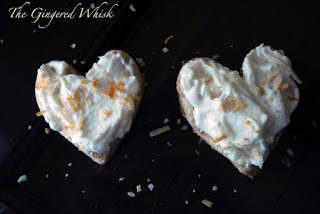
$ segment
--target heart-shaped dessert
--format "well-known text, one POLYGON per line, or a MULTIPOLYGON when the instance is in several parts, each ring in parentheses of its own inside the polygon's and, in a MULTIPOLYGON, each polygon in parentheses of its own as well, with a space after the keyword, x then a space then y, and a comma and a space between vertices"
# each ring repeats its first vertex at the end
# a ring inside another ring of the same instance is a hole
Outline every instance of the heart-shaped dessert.
POLYGON ((85 77, 79 74, 74 68, 63 61, 52 61, 41 66, 38 70, 35 92, 38 105, 41 111, 37 113, 38 116, 43 115, 52 130, 58 131, 66 138, 94 161, 100 164, 106 163, 110 158, 125 135, 130 129, 132 121, 140 104, 143 88, 143 78, 136 63, 126 52, 118 50, 112 50, 103 55, 98 62, 93 64, 93 66, 88 72, 85 77))
POLYGON ((294 81, 301 82, 292 69, 290 60, 284 55, 283 51, 277 51, 268 46, 262 44, 248 53, 242 65, 243 77, 240 76, 238 71, 232 71, 210 58, 196 58, 191 60, 181 68, 177 81, 177 88, 182 112, 196 133, 201 137, 214 149, 229 159, 240 172, 252 178, 259 172, 272 149, 276 145, 281 132, 290 123, 290 116, 298 104, 299 98, 299 91, 294 81))

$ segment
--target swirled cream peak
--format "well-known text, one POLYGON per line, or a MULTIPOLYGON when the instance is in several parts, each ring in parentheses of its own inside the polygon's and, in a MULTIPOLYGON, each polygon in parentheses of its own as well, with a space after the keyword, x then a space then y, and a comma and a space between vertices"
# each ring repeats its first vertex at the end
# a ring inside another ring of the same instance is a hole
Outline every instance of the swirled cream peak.
POLYGON ((123 137, 130 129, 136 106, 136 100, 141 99, 139 94, 141 90, 139 69, 133 59, 124 52, 119 51, 109 51, 87 72, 86 77, 79 75, 74 68, 63 61, 52 61, 41 66, 38 70, 37 83, 35 92, 39 107, 45 119, 49 124, 51 129, 58 131, 74 144, 80 148, 89 152, 104 153, 110 151, 111 144, 116 140, 123 137))
POLYGON ((291 114, 297 106, 299 98, 299 91, 292 77, 301 82, 292 69, 290 61, 281 51, 274 50, 270 47, 261 45, 250 51, 246 57, 242 66, 243 73, 243 77, 240 76, 238 71, 233 71, 223 66, 211 58, 197 58, 190 61, 181 68, 180 75, 180 83, 184 96, 183 98, 194 107, 193 114, 196 126, 203 132, 204 132, 214 139, 208 144, 212 145, 217 144, 222 148, 224 155, 237 164, 247 166, 254 165, 261 168, 269 153, 269 147, 273 144, 275 137, 283 128, 289 124, 291 114))

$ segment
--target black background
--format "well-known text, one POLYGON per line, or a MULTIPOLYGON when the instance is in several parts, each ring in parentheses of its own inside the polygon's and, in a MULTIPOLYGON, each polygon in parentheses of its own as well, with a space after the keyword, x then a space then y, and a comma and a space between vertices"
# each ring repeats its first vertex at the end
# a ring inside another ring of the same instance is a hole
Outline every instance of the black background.
MULTIPOLYGON (((1 73, 0 84, 1 89, 0 154, 0 200, 12 210, 22 213, 234 213, 319 213, 319 136, 319 126, 315 127, 314 122, 320 124, 319 109, 319 62, 320 39, 319 8, 310 1, 224 1, 220 0, 186 1, 155 0, 127 1, 109 1, 110 4, 119 3, 114 19, 94 19, 54 20, 48 28, 40 29, 28 19, 9 19, 8 9, 25 1, 2 2, 1 9, 0 50, 1 73), (299 87, 301 94, 300 104, 291 117, 291 122, 281 137, 278 147, 273 151, 264 165, 261 175, 252 180, 242 175, 224 158, 204 143, 199 143, 199 137, 189 128, 184 132, 180 127, 188 123, 181 117, 175 86, 175 81, 183 60, 187 60, 194 57, 220 55, 218 61, 231 69, 239 70, 246 54, 261 43, 271 45, 277 49, 283 49, 292 62, 293 68, 303 82, 299 87), (147 65, 144 70, 148 84, 139 112, 130 132, 106 167, 97 165, 84 155, 58 133, 52 132, 47 136, 43 129, 48 126, 43 119, 35 116, 38 109, 34 95, 34 84, 38 68, 42 64, 55 59, 70 63, 77 58, 75 66, 83 75, 99 57, 112 48, 126 50, 133 58, 142 57, 147 65), (164 118, 168 118, 171 131, 153 138, 149 138, 149 131, 162 127, 164 118), (127 192, 134 191, 139 183, 144 190, 133 198, 128 197, 127 192), (164 40, 171 35, 175 37, 166 44, 170 52, 163 54, 164 40), (214 202, 211 210, 200 203, 203 198, 214 202), (290 168, 281 163, 283 156, 290 157, 292 164, 290 168), (21 174, 28 175, 28 181, 20 184, 16 182, 21 174), (149 192, 147 178, 155 185, 154 190, 149 192), (137 11, 129 11, 129 3, 133 3, 137 11), (288 147, 294 151, 292 158, 286 153, 288 147), (182 125, 176 125, 176 119, 182 119, 182 125), (216 192, 211 190, 213 185, 219 187, 216 192), (31 131, 26 129, 30 123, 33 127, 31 131), (125 181, 119 182, 119 177, 125 177, 125 181), (76 43, 75 50, 69 46, 76 43), (87 64, 79 64, 82 59, 87 64), (68 162, 74 163, 70 168, 68 162)), ((73 1, 32 1, 26 12, 30 12, 32 8, 41 7, 51 11, 70 11, 77 3, 73 1)), ((93 2, 98 6, 101 1, 91 1, 83 0, 83 6, 88 7, 93 2)), ((7 209, 0 202, 0 213, 7 209)))

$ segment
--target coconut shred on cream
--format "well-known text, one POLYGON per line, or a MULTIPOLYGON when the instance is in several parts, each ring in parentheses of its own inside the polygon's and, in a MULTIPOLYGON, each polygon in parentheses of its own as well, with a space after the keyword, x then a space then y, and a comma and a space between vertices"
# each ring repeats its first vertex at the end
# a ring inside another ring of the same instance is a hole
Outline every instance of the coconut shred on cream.
POLYGON ((184 99, 194 108, 193 113, 195 124, 201 131, 207 133, 213 140, 208 144, 212 145, 217 143, 222 148, 224 155, 237 164, 248 166, 253 165, 257 166, 261 168, 269 153, 269 146, 274 143, 275 137, 283 128, 289 124, 291 114, 297 106, 299 98, 299 91, 294 81, 301 82, 292 69, 290 60, 285 56, 283 52, 274 50, 270 47, 261 45, 250 51, 245 58, 242 67, 243 73, 243 77, 240 76, 238 71, 233 71, 223 66, 211 58, 200 58, 194 59, 183 66, 180 72, 180 80, 181 88, 185 96, 184 99))

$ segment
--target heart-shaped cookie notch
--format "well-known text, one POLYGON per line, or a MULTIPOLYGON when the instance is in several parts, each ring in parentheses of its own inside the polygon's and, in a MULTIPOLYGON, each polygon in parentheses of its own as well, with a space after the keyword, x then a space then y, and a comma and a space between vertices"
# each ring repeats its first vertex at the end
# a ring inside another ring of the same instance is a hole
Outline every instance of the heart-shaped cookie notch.
POLYGON ((38 70, 35 91, 37 103, 40 110, 37 114, 38 116, 43 115, 46 122, 49 123, 51 129, 59 132, 79 149, 97 163, 104 164, 108 161, 115 151, 127 132, 129 132, 132 122, 139 107, 143 90, 143 78, 137 65, 133 59, 125 52, 120 50, 113 50, 108 52, 100 58, 86 74, 86 77, 82 76, 70 65, 63 61, 52 61, 41 66, 38 70))
POLYGON ((245 58, 242 67, 243 74, 241 77, 238 71, 232 71, 210 58, 195 58, 191 60, 182 67, 177 78, 177 89, 182 112, 196 133, 202 138, 214 149, 226 157, 242 173, 252 178, 259 173, 270 152, 276 145, 282 130, 290 123, 290 116, 298 104, 299 98, 299 91, 294 80, 301 82, 293 70, 289 58, 285 56, 283 51, 277 51, 269 46, 261 45, 250 51, 245 58))

